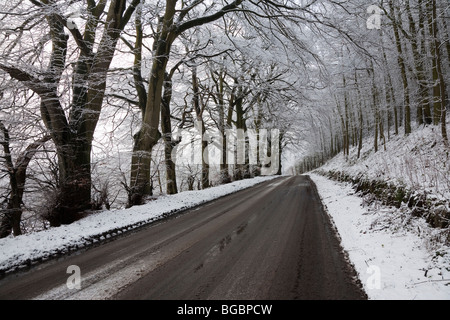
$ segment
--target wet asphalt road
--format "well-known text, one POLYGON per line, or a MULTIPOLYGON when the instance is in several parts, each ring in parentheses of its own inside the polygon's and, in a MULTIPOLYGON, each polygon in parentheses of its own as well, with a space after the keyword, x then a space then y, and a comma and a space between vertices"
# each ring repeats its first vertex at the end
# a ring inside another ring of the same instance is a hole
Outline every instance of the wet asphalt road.
POLYGON ((358 283, 356 273, 347 261, 327 215, 324 211, 314 185, 307 176, 279 178, 223 198, 130 233, 115 240, 70 256, 38 265, 24 273, 9 275, 0 281, 0 299, 108 299, 195 300, 356 300, 367 298, 358 283), (79 267, 81 289, 67 287, 68 274, 66 269, 72 265, 79 267))

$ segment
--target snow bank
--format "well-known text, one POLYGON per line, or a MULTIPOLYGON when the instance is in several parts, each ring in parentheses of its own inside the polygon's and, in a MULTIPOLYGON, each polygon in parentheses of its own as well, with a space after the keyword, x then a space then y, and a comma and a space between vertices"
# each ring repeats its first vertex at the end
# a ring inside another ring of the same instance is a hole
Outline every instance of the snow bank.
POLYGON ((359 177, 370 180, 380 180, 398 186, 403 186, 414 192, 426 193, 433 196, 437 200, 450 200, 450 150, 444 146, 439 128, 434 126, 416 128, 408 137, 402 134, 392 137, 386 144, 386 151, 383 145, 379 144, 379 151, 375 154, 373 146, 373 138, 367 139, 361 152, 361 158, 357 160, 357 148, 351 148, 349 158, 341 153, 326 163, 321 169, 325 171, 338 171, 354 177, 359 177))
POLYGON ((258 177, 256 178, 239 181, 204 190, 184 192, 174 195, 160 197, 143 206, 137 206, 129 209, 100 212, 87 217, 70 225, 59 227, 19 236, 0 239, 0 272, 8 272, 52 257, 60 254, 69 252, 120 234, 124 232, 160 219, 169 215, 207 202, 278 177, 258 177))
POLYGON ((350 184, 338 183, 312 173, 311 177, 316 184, 318 191, 340 235, 343 248, 348 252, 349 258, 355 267, 370 299, 377 300, 450 300, 450 248, 434 243, 430 240, 439 230, 431 229, 423 219, 412 218, 409 214, 403 214, 400 209, 384 207, 374 203, 375 207, 363 207, 363 199, 356 195, 350 184))

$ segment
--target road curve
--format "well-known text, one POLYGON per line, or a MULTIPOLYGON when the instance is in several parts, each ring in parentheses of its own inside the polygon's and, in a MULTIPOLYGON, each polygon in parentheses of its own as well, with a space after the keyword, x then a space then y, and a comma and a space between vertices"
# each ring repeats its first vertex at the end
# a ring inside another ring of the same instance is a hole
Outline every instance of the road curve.
POLYGON ((324 211, 313 182, 306 176, 280 178, 214 201, 126 235, 100 246, 54 261, 41 264, 24 273, 9 275, 0 281, 0 299, 92 299, 213 300, 344 300, 367 299, 366 295, 359 284, 355 272, 346 259, 328 216, 324 211), (67 268, 74 265, 80 269, 81 289, 67 287, 67 282, 73 274, 67 273, 67 268))

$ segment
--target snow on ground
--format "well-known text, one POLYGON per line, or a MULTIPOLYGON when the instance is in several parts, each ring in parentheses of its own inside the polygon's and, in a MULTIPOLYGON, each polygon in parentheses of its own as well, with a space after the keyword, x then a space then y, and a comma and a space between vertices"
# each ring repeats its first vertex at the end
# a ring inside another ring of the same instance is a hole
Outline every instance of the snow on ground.
POLYGON ((450 300, 450 248, 432 240, 441 231, 429 228, 423 219, 413 218, 407 213, 403 214, 401 209, 391 208, 375 204, 369 207, 364 207, 362 198, 355 193, 350 184, 334 182, 322 176, 312 173, 311 177, 316 184, 319 193, 337 229, 342 241, 342 246, 349 256, 370 299, 377 300, 450 300))
POLYGON ((320 170, 327 171, 333 170, 342 172, 353 177, 360 177, 370 180, 381 180, 399 186, 403 186, 414 192, 425 192, 438 200, 450 200, 450 149, 446 148, 442 142, 442 136, 438 127, 434 126, 428 126, 415 129, 410 135, 406 136, 402 134, 394 135, 387 142, 385 151, 383 145, 379 143, 379 151, 375 153, 372 138, 366 139, 361 154, 361 158, 357 159, 357 147, 351 148, 348 158, 341 153, 326 163, 320 170))
POLYGON ((15 237, 0 239, 0 271, 7 272, 27 265, 34 262, 47 259, 58 254, 78 249, 121 233, 160 219, 170 214, 194 207, 207 202, 278 177, 257 177, 199 191, 190 191, 168 196, 161 196, 145 205, 123 210, 105 211, 91 215, 70 225, 44 230, 15 237))
MULTIPOLYGON (((440 231, 429 228, 422 219, 412 218, 407 214, 403 215, 400 209, 384 207, 374 204, 370 207, 362 207, 363 199, 356 195, 349 184, 337 183, 316 174, 310 174, 316 184, 320 195, 340 235, 344 249, 348 252, 349 258, 355 267, 370 299, 382 300, 399 299, 403 300, 418 299, 450 299, 450 249, 430 240, 440 231)), ((79 248, 162 218, 169 214, 198 205, 275 178, 276 177, 260 177, 253 179, 245 180, 200 191, 186 192, 171 196, 162 196, 145 205, 122 210, 99 212, 70 225, 53 228, 16 237, 10 237, 0 240, 0 270, 7 271, 74 249, 79 248)))

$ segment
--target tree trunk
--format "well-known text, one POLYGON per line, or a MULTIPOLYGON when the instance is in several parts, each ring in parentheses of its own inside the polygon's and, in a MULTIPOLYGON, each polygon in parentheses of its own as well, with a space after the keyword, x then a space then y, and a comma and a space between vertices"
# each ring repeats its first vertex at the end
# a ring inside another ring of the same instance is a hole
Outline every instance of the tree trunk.
POLYGON ((20 227, 22 212, 22 201, 25 188, 26 177, 26 173, 29 163, 40 147, 50 140, 50 136, 46 136, 29 145, 17 159, 14 166, 10 148, 10 140, 9 131, 0 120, 0 129, 4 137, 4 138, 2 143, 5 155, 5 161, 10 180, 10 195, 8 201, 7 207, 4 211, 4 215, 0 221, 0 239, 8 236, 12 231, 15 237, 22 234, 21 225, 20 227))
POLYGON ((445 43, 446 47, 447 55, 447 59, 448 67, 450 67, 450 31, 448 23, 447 25, 448 16, 448 12, 443 12, 439 15, 442 17, 443 29, 442 34, 443 32, 443 39, 445 43))
MULTIPOLYGON (((278 169, 275 175, 277 175, 281 176, 282 174, 282 156, 283 142, 284 134, 285 133, 281 132, 279 134, 278 144, 279 142, 278 151, 278 157, 277 161, 278 161, 277 165, 278 169)), ((324 153, 323 151, 322 155, 322 159, 323 159, 324 153)), ((322 163, 324 162, 323 160, 322 163)))
MULTIPOLYGON (((0 68, 9 73, 12 78, 22 82, 30 89, 39 95, 41 99, 41 116, 55 145, 58 157, 60 180, 60 186, 54 208, 49 214, 50 223, 55 226, 73 222, 79 218, 79 212, 91 207, 91 177, 90 173, 91 165, 90 156, 95 129, 101 112, 106 84, 106 79, 110 64, 114 56, 115 48, 121 32, 138 4, 140 0, 133 0, 125 12, 127 0, 112 0, 107 13, 102 36, 96 53, 93 52, 96 30, 107 1, 100 1, 95 7, 90 1, 87 9, 89 13, 84 36, 80 32, 77 28, 69 28, 80 50, 80 55, 76 64, 73 79, 73 98, 68 119, 59 97, 58 90, 63 72, 66 68, 66 58, 68 37, 64 28, 68 26, 66 19, 58 14, 56 10, 51 12, 46 18, 49 26, 52 45, 50 62, 46 72, 47 76, 43 80, 36 78, 22 70, 0 64, 0 68)), ((39 6, 40 2, 32 2, 39 6)))
POLYGON ((348 148, 347 147, 348 140, 347 139, 345 122, 344 117, 341 112, 339 104, 337 104, 337 108, 339 115, 341 124, 342 136, 342 148, 344 156, 347 156, 348 158, 349 154, 347 152, 348 148))
POLYGON ((375 118, 375 122, 374 129, 375 130, 374 137, 374 150, 376 154, 378 151, 378 137, 379 119, 379 115, 378 110, 375 110, 374 114, 375 118))
MULTIPOLYGON (((360 86, 358 80, 358 76, 356 70, 355 71, 355 84, 357 92, 357 100, 360 101, 358 111, 359 126, 358 145, 358 149, 357 158, 359 159, 361 156, 361 152, 363 145, 363 133, 364 121, 362 107, 363 103, 361 93, 360 86)), ((331 120, 330 122, 330 128, 331 126, 331 120)))
POLYGON ((419 16, 419 29, 421 34, 422 40, 419 47, 419 54, 417 58, 420 62, 419 63, 421 74, 419 71, 419 76, 422 76, 419 80, 419 84, 420 96, 422 100, 421 102, 424 106, 423 110, 424 122, 425 124, 429 125, 433 123, 433 119, 431 109, 431 101, 430 103, 428 84, 426 81, 427 77, 427 70, 426 66, 425 61, 422 61, 426 55, 426 29, 425 25, 426 17, 424 13, 424 9, 423 0, 418 0, 419 16))
POLYGON ((197 76, 196 67, 192 67, 192 71, 193 101, 193 105, 196 115, 196 119, 198 127, 197 129, 200 133, 202 141, 201 143, 202 166, 201 183, 202 189, 206 189, 210 187, 209 176, 209 170, 208 147, 208 141, 206 141, 206 128, 203 119, 204 106, 200 104, 200 93, 198 80, 197 76))
POLYGON ((442 111, 444 100, 441 99, 442 85, 440 78, 439 70, 440 66, 438 62, 439 56, 439 48, 437 47, 438 41, 437 37, 438 35, 436 13, 436 4, 435 0, 427 1, 427 9, 428 25, 429 33, 432 39, 430 42, 430 48, 432 59, 432 68, 433 90, 433 124, 437 125, 440 123, 442 115, 442 111))
POLYGON ((162 92, 167 63, 169 58, 171 46, 175 37, 171 32, 175 11, 176 0, 168 0, 166 3, 166 9, 165 14, 159 26, 158 35, 154 42, 153 49, 153 58, 147 94, 147 102, 145 110, 143 114, 143 122, 140 131, 134 136, 134 144, 131 167, 131 174, 130 185, 131 193, 129 206, 138 205, 142 204, 145 196, 152 194, 150 176, 151 154, 153 148, 159 141, 161 134, 158 129, 160 118, 162 98, 162 92))
POLYGON ((219 119, 218 123, 218 127, 220 134, 222 138, 222 142, 220 168, 220 178, 222 184, 231 182, 228 167, 228 162, 227 155, 228 157, 227 138, 226 128, 229 123, 226 123, 226 113, 224 93, 225 75, 225 71, 221 70, 218 75, 217 80, 212 72, 212 78, 216 85, 216 98, 218 106, 219 119))
POLYGON ((166 193, 170 195, 178 193, 177 185, 176 172, 176 167, 173 161, 172 157, 172 153, 175 143, 172 138, 172 128, 170 115, 171 113, 170 108, 170 104, 172 96, 172 81, 167 73, 166 75, 166 80, 164 86, 164 91, 161 108, 161 127, 163 136, 165 143, 164 153, 165 155, 166 177, 166 193))
POLYGON ((404 114, 405 134, 407 135, 411 133, 411 120, 410 97, 408 80, 406 72, 406 67, 404 59, 404 56, 399 30, 401 27, 401 17, 399 16, 396 18, 395 8, 392 0, 390 0, 389 3, 392 17, 393 21, 393 25, 395 40, 398 56, 398 62, 400 69, 403 86, 404 100, 403 98, 404 108, 404 114))
MULTIPOLYGON (((446 85, 443 73, 442 67, 441 44, 439 37, 438 25, 437 16, 437 9, 436 0, 432 0, 432 13, 433 29, 434 49, 435 55, 433 60, 434 62, 435 70, 433 70, 433 74, 436 73, 439 84, 434 87, 439 89, 439 103, 435 103, 435 112, 440 114, 441 127, 442 137, 446 144, 448 144, 448 137, 446 127, 446 111, 447 107, 446 104, 447 98, 446 85)), ((437 94, 437 92, 434 93, 437 94)), ((434 98, 437 99, 437 97, 434 98)))
POLYGON ((220 9, 215 13, 183 22, 181 21, 194 6, 185 9, 179 16, 176 22, 174 20, 176 9, 177 0, 166 0, 165 12, 158 26, 157 35, 154 40, 153 49, 153 57, 148 89, 147 96, 147 102, 140 131, 135 135, 133 153, 132 157, 130 187, 132 191, 129 206, 141 204, 145 195, 151 194, 150 171, 151 155, 152 149, 157 143, 161 136, 159 129, 160 111, 162 99, 162 91, 165 73, 173 41, 181 34, 189 29, 206 24, 221 18, 227 13, 234 10, 241 4, 243 0, 236 0, 220 9))
POLYGON ((358 151, 357 159, 358 157, 358 160, 361 156, 361 152, 363 145, 363 116, 362 109, 360 106, 359 111, 359 128, 360 126, 359 133, 358 151))
POLYGON ((8 130, 0 121, 0 128, 3 133, 4 139, 1 143, 3 146, 5 157, 6 168, 9 175, 10 193, 6 209, 2 213, 3 215, 0 222, 0 238, 7 237, 12 231, 15 237, 22 234, 20 224, 22 212, 21 206, 23 191, 25 180, 19 182, 18 172, 17 168, 14 166, 10 149, 10 139, 8 130))
POLYGON ((58 226, 62 224, 69 224, 82 218, 82 212, 91 208, 91 188, 92 184, 91 177, 91 141, 86 140, 81 142, 78 138, 67 143, 64 147, 58 147, 57 150, 59 169, 59 180, 60 184, 57 196, 55 207, 47 218, 52 226, 58 226))
POLYGON ((235 103, 236 122, 237 136, 236 161, 235 180, 240 180, 248 178, 249 174, 248 169, 247 154, 248 156, 247 150, 248 142, 246 137, 247 131, 244 115, 243 102, 242 90, 241 87, 238 91, 237 97, 235 103))
POLYGON ((262 166, 260 153, 261 135, 261 129, 263 118, 263 114, 262 105, 263 101, 264 100, 259 97, 258 96, 257 103, 256 118, 254 123, 256 136, 256 166, 253 171, 254 176, 261 176, 262 166))
MULTIPOLYGON (((410 0, 406 0, 406 10, 408 15, 410 35, 410 39, 412 50, 415 70, 415 74, 419 87, 419 91, 420 101, 417 107, 417 111, 416 116, 418 125, 421 125, 425 123, 430 124, 429 113, 430 106, 428 100, 428 89, 426 85, 426 80, 425 76, 423 60, 424 52, 419 50, 418 39, 417 40, 418 32, 411 10, 410 5, 410 0)), ((419 22, 419 26, 422 24, 419 22)))
POLYGON ((349 128, 350 124, 349 113, 350 112, 349 107, 347 92, 346 79, 344 75, 343 76, 344 98, 344 107, 345 127, 345 134, 344 132, 346 144, 345 145, 346 150, 346 154, 349 155, 350 143, 350 139, 349 128))

